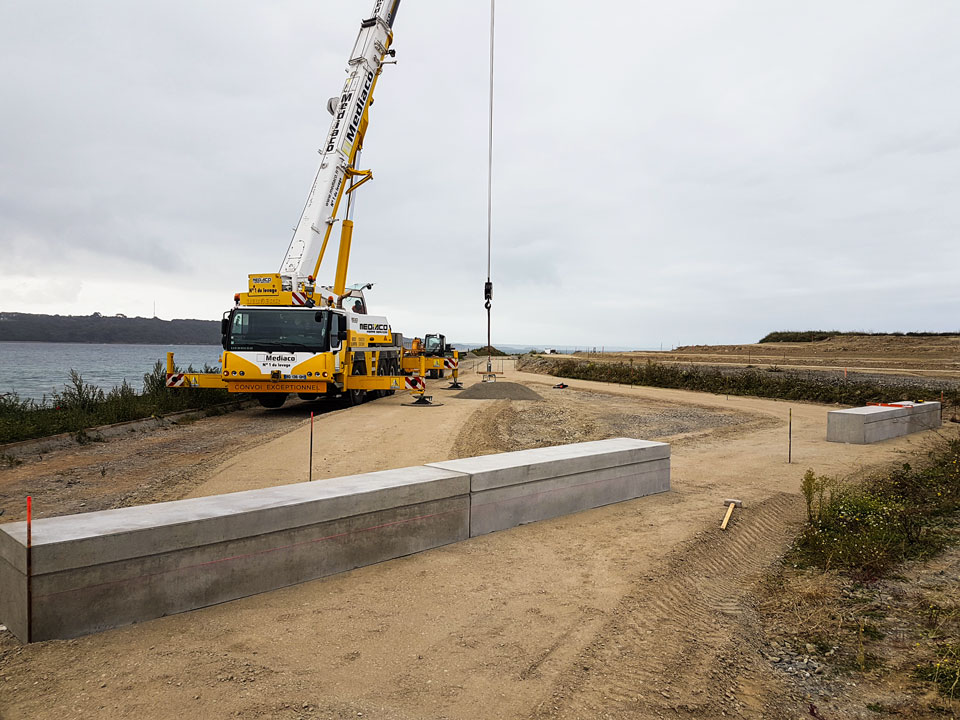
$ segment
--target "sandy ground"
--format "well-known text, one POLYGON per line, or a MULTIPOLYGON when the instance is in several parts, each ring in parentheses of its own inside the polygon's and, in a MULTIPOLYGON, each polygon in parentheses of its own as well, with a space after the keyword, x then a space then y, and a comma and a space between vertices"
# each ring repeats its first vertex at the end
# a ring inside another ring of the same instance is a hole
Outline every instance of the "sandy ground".
MULTIPOLYGON (((552 390, 550 378, 510 371, 505 378, 530 385, 544 401, 468 400, 434 392, 446 404, 432 409, 402 408, 400 395, 318 417, 315 424, 315 477, 322 478, 473 454, 620 435, 670 440, 673 446, 672 492, 514 529, 298 586, 75 640, 20 646, 7 632, 0 637, 0 718, 147 717, 409 718, 802 717, 807 706, 761 659, 754 607, 757 582, 785 549, 802 514, 799 479, 808 466, 820 473, 861 473, 896 461, 930 442, 930 432, 871 446, 843 446, 824 442, 827 407, 648 388, 625 388, 571 379, 568 390, 552 390), (718 531, 724 497, 745 501, 728 532, 718 531), (787 465, 786 420, 793 407, 793 465, 787 465)), ((291 425, 256 439, 224 438, 216 461, 182 473, 175 495, 201 495, 305 480, 310 420, 287 414, 291 425)), ((51 459, 0 472, 0 487, 37 483, 51 459)), ((151 488, 166 459, 157 457, 128 479, 151 488)), ((228 427, 228 418, 212 418, 188 428, 197 439, 228 427)), ((144 439, 123 440, 130 458, 144 439)))

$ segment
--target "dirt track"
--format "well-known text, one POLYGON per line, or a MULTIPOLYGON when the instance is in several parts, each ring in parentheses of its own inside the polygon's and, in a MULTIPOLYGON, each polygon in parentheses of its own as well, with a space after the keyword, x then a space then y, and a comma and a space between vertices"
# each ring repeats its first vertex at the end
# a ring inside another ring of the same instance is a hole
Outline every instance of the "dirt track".
MULTIPOLYGON (((569 390, 552 390, 550 378, 516 373, 509 378, 531 385, 545 401, 478 401, 443 397, 443 408, 404 409, 399 396, 317 418, 318 478, 474 454, 618 435, 670 440, 673 446, 672 492, 523 527, 295 587, 80 639, 21 647, 6 633, 0 640, 0 718, 136 717, 431 718, 721 717, 799 717, 806 706, 760 664, 753 610, 757 579, 783 550, 802 512, 798 480, 807 466, 823 473, 862 472, 900 459, 903 452, 930 441, 918 435, 873 446, 840 446, 824 442, 826 407, 794 403, 794 465, 786 465, 786 403, 569 380, 569 390), (740 497, 746 506, 725 534, 717 530, 723 497, 740 497)), ((174 433, 218 456, 191 472, 184 464, 174 495, 198 495, 305 480, 308 421, 288 416, 289 432, 275 431, 254 447, 238 451, 245 439, 222 432, 245 417, 207 419, 174 433)), ((0 487, 30 487, 52 460, 68 465, 87 453, 119 452, 120 442, 0 472, 0 487)), ((152 487, 166 460, 156 456, 124 477, 121 461, 110 484, 152 487)), ((122 446, 129 455, 150 438, 131 438, 122 446)))

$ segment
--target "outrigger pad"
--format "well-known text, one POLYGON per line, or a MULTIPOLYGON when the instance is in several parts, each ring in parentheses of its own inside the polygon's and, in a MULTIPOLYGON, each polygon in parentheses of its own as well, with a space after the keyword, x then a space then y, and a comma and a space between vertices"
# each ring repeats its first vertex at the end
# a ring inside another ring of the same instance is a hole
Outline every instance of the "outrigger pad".
POLYGON ((402 403, 403 406, 418 407, 437 407, 442 406, 442 403, 436 403, 431 400, 433 396, 421 395, 417 400, 411 403, 402 403))

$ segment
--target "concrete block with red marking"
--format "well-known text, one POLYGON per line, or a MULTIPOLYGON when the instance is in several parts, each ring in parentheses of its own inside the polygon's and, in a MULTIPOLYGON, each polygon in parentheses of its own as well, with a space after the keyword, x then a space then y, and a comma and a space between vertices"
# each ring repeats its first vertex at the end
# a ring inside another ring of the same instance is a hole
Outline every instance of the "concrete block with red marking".
POLYGON ((870 444, 926 430, 940 429, 942 423, 940 402, 919 402, 903 401, 896 403, 874 404, 862 407, 827 412, 827 442, 833 442, 855 444, 870 444))

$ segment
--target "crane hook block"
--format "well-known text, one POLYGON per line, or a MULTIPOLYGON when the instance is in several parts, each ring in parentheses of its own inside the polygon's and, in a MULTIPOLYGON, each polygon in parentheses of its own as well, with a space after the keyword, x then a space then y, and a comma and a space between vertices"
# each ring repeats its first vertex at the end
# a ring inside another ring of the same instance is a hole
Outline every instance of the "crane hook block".
POLYGON ((493 293, 493 283, 489 280, 484 283, 484 299, 491 302, 493 293))

